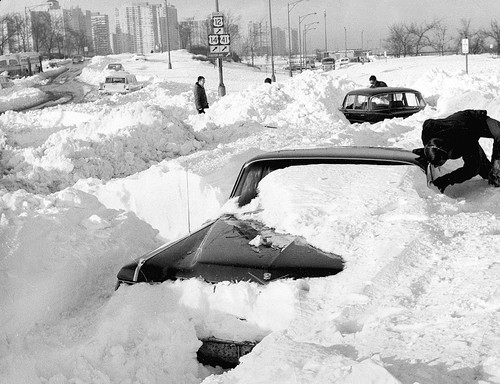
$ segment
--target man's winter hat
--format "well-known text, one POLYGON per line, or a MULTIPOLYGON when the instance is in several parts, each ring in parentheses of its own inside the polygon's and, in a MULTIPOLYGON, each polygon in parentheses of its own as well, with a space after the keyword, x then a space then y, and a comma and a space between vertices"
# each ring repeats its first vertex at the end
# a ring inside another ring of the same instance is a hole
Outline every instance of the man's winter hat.
POLYGON ((373 81, 371 80, 376 81, 376 77, 373 75, 371 75, 369 79, 369 81, 373 81))

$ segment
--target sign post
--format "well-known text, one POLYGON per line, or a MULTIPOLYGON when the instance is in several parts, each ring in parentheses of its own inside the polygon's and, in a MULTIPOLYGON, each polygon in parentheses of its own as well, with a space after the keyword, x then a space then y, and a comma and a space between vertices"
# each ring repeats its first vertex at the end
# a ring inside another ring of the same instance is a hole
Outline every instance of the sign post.
POLYGON ((212 32, 208 36, 208 42, 209 48, 208 57, 213 58, 217 58, 219 70, 219 79, 218 96, 224 96, 226 92, 223 82, 222 62, 222 58, 228 56, 230 53, 230 35, 224 32, 224 14, 217 12, 212 14, 212 32))
POLYGON ((466 74, 468 74, 468 60, 469 46, 469 42, 468 38, 464 38, 463 40, 462 38, 462 53, 465 54, 466 62, 466 74))

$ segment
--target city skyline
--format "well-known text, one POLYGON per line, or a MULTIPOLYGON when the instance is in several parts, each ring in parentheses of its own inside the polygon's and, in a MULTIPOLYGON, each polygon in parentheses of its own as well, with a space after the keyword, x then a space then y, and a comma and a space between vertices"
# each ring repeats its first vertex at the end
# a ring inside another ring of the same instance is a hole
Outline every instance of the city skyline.
MULTIPOLYGON (((441 2, 430 0, 380 0, 375 3, 373 0, 304 0, 299 2, 284 0, 271 0, 272 18, 272 26, 288 30, 288 14, 290 18, 291 28, 297 29, 299 17, 314 13, 304 18, 302 26, 310 24, 311 29, 307 36, 311 49, 343 49, 346 44, 350 48, 371 48, 380 47, 387 35, 389 26, 398 23, 417 23, 430 22, 435 19, 441 19, 448 28, 451 35, 455 34, 462 19, 470 20, 472 29, 489 28, 491 20, 500 20, 500 2, 493 0, 448 0, 441 2), (291 9, 289 14, 289 3, 291 9)), ((233 16, 240 17, 240 31, 246 36, 248 22, 269 22, 269 0, 259 0, 252 2, 240 0, 218 0, 220 12, 231 12, 233 16)), ((154 0, 149 1, 97 0, 59 0, 60 5, 64 8, 79 7, 84 10, 108 14, 113 28, 114 26, 114 9, 127 4, 137 3, 164 4, 164 1, 154 0)), ((189 18, 201 19, 215 12, 216 1, 193 1, 189 2, 173 0, 167 3, 176 7, 179 21, 189 18)), ((34 7, 47 2, 38 0, 27 0, 23 1, 3 0, 0 4, 0 12, 4 14, 12 12, 24 12, 26 7, 34 7)))

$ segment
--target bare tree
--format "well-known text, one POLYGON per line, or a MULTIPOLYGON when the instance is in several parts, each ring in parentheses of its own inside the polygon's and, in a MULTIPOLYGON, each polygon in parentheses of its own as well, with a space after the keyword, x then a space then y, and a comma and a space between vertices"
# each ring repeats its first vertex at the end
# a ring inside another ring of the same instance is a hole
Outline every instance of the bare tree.
POLYGON ((419 25, 413 22, 407 28, 408 32, 414 35, 415 38, 413 39, 414 43, 415 54, 418 55, 423 47, 431 45, 429 36, 430 32, 436 28, 439 24, 439 20, 435 19, 430 23, 425 22, 419 25))
POLYGON ((237 42, 241 37, 239 29, 239 23, 241 19, 241 16, 236 16, 230 11, 226 11, 228 12, 224 12, 225 18, 225 33, 231 34, 230 35, 231 42, 237 42))
POLYGON ((495 46, 497 56, 498 55, 500 55, 500 26, 496 20, 492 20, 490 26, 491 29, 487 32, 487 36, 492 38, 495 41, 496 47, 495 46))
POLYGON ((258 33, 256 30, 252 29, 247 37, 244 44, 243 45, 243 54, 247 56, 250 55, 251 57, 251 65, 254 66, 254 59, 258 45, 258 33))
POLYGON ((409 27, 405 25, 400 23, 401 24, 394 24, 389 27, 389 36, 386 40, 386 43, 388 50, 398 57, 403 56, 405 57, 410 54, 414 51, 415 41, 414 35, 410 32, 409 27))
POLYGON ((191 17, 180 23, 179 24, 180 47, 182 49, 186 49, 192 46, 193 25, 194 17, 191 17))
POLYGON ((446 25, 442 24, 442 22, 438 22, 438 23, 434 29, 432 37, 430 39, 430 45, 437 51, 443 56, 446 49, 447 49, 448 45, 453 39, 447 35, 448 29, 446 25))
POLYGON ((51 26, 51 22, 49 14, 45 12, 31 12, 31 34, 33 41, 33 47, 35 51, 41 51, 44 47, 49 54, 53 44, 51 41, 52 30, 51 26))
POLYGON ((16 45, 15 43, 17 35, 18 35, 16 25, 14 21, 16 20, 16 15, 11 13, 4 16, 0 17, 0 52, 3 54, 6 47, 10 48, 16 45))
POLYGON ((27 30, 26 21, 24 17, 17 13, 12 15, 12 23, 13 33, 16 34, 17 44, 18 49, 23 51, 27 51, 28 39, 27 35, 28 31, 27 30))
POLYGON ((69 32, 70 37, 75 49, 78 54, 84 54, 85 52, 85 47, 89 47, 91 43, 88 36, 84 30, 76 31, 70 29, 69 32))
POLYGON ((481 30, 473 30, 471 27, 471 19, 461 19, 461 25, 459 29, 457 29, 458 35, 457 42, 457 46, 460 47, 462 39, 468 38, 469 42, 469 53, 474 54, 479 54, 485 52, 485 42, 487 35, 485 31, 481 30))

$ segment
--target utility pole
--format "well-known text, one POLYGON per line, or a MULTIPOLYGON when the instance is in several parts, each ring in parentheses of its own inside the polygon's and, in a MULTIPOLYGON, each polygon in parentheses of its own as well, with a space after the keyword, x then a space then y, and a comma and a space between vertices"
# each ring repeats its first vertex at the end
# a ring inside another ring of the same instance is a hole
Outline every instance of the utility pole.
POLYGON ((171 59, 170 52, 170 44, 169 27, 168 16, 169 18, 168 7, 168 3, 169 2, 165 1, 166 9, 166 22, 167 36, 167 40, 168 58, 168 69, 172 69, 171 59))
POLYGON ((328 50, 327 43, 327 34, 326 13, 326 8, 324 11, 324 31, 325 47, 325 55, 328 50))
POLYGON ((272 25, 271 6, 271 0, 268 1, 269 6, 269 10, 270 28, 270 33, 271 53, 271 58, 272 74, 271 78, 272 82, 276 82, 276 79, 274 65, 274 61, 273 42, 273 34, 272 25))
MULTIPOLYGON (((219 78, 218 95, 222 97, 223 95, 224 97, 226 93, 226 89, 225 86, 223 82, 223 76, 222 61, 222 57, 218 57, 217 60, 218 62, 219 78)), ((215 0, 216 10, 216 12, 219 12, 219 7, 218 0, 215 0)))

